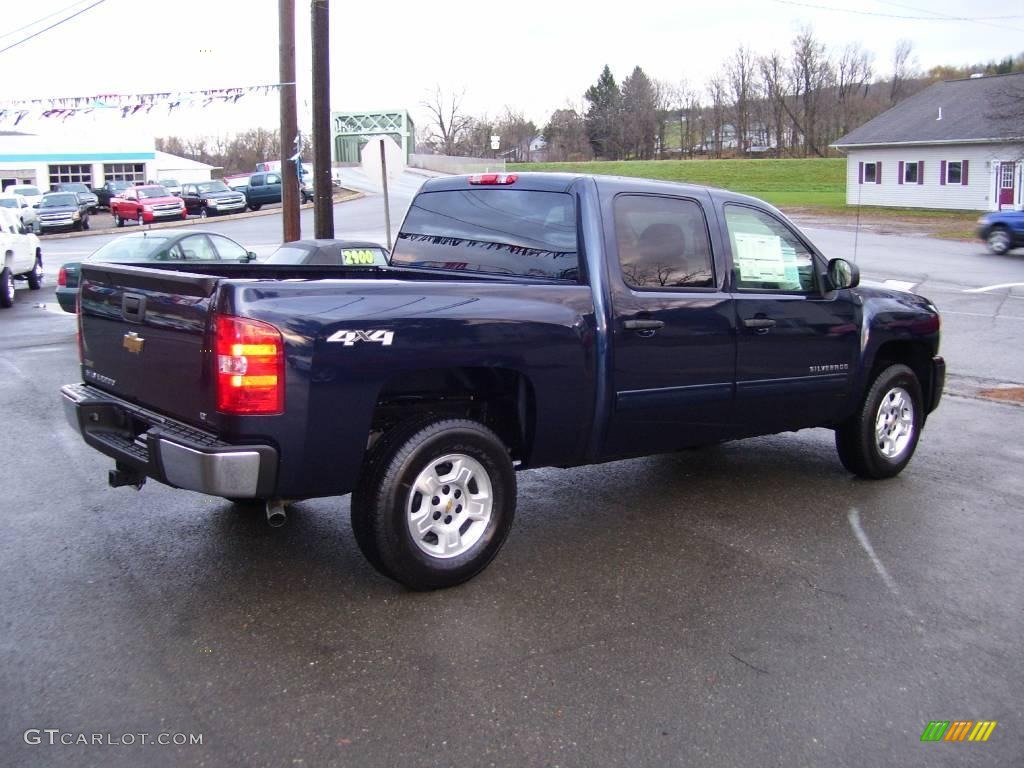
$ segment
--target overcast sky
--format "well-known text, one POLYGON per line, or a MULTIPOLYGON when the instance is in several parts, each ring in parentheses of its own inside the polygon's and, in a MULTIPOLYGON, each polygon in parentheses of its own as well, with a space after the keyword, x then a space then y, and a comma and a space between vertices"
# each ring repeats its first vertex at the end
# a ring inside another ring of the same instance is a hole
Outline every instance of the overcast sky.
MULTIPOLYGON (((406 107, 420 126, 425 120, 421 104, 438 85, 446 92, 465 92, 464 106, 472 113, 496 116, 508 105, 542 125, 554 109, 577 102, 607 62, 619 81, 637 64, 653 78, 702 86, 741 43, 758 53, 789 50, 791 39, 806 24, 834 51, 853 41, 874 52, 876 72, 888 72, 897 41, 911 39, 917 64, 923 69, 939 64, 961 65, 1001 58, 1024 51, 1024 3, 1001 0, 884 2, 880 0, 776 0, 605 2, 489 3, 484 0, 446 0, 442 3, 335 2, 331 5, 331 109, 349 111, 406 107)), ((145 0, 106 0, 100 6, 0 55, 4 76, 0 101, 11 99, 217 88, 278 82, 277 0, 183 0, 169 4, 145 0)), ((277 120, 277 97, 250 97, 237 104, 116 120, 141 132, 182 135, 232 133, 258 123, 274 128, 277 120)), ((1 49, 41 27, 15 31, 35 20, 70 7, 40 26, 52 23, 96 0, 34 0, 26 2, 5 1, 0 21, 1 49)), ((310 94, 309 1, 296 0, 299 114, 308 113, 310 94)), ((88 130, 93 118, 75 118, 61 123, 51 120, 20 125, 31 129, 88 130)))

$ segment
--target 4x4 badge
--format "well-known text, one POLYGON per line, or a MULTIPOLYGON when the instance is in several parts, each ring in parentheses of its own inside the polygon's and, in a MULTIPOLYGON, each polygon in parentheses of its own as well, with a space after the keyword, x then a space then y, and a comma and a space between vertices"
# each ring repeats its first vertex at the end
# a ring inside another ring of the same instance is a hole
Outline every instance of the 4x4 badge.
POLYGON ((133 354, 139 354, 143 349, 145 339, 141 337, 135 332, 127 332, 123 338, 123 347, 133 354))

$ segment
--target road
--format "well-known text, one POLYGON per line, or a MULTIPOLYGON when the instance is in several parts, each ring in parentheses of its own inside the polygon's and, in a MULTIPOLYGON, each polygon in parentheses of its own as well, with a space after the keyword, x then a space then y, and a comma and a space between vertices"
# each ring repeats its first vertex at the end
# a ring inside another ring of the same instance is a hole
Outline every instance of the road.
MULTIPOLYGON (((841 469, 825 429, 751 440, 705 450, 569 470, 547 469, 521 473, 519 512, 509 541, 489 570, 467 585, 437 594, 412 594, 379 577, 359 554, 347 525, 348 497, 299 502, 281 530, 224 501, 150 484, 140 492, 105 487, 110 461, 84 447, 64 422, 55 397, 60 384, 78 379, 73 318, 36 307, 52 301, 52 282, 38 294, 19 289, 16 306, 0 315, 7 331, 0 343, 0 391, 5 407, 0 526, 0 764, 16 766, 739 766, 1017 766, 1024 755, 1024 599, 1023 407, 953 394, 930 419, 914 462, 899 478, 885 482, 856 481, 841 469), (44 728, 70 735, 202 734, 201 745, 48 745, 44 728), (988 743, 921 743, 929 720, 998 720, 988 743), (29 729, 39 729, 41 744, 25 744, 29 729)), ((1024 281, 1024 256, 992 258, 978 245, 860 234, 857 259, 869 279, 911 281, 944 309, 944 348, 955 376, 1024 383, 1018 341, 1020 287, 965 294, 965 290, 1024 281)), ((368 198, 336 207, 340 233, 379 237, 380 199, 368 198)), ((208 224, 250 245, 273 247, 276 216, 208 224)), ((816 229, 810 234, 831 255, 851 255, 850 233, 816 229)), ((56 254, 92 248, 99 237, 47 242, 50 271, 56 254)))

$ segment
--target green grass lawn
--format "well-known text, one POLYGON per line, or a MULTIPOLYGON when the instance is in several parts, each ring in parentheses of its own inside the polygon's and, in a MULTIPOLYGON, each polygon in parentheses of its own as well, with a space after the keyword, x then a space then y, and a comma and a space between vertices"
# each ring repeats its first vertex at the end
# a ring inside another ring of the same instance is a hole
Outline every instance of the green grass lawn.
POLYGON ((824 208, 845 208, 845 172, 846 162, 844 158, 821 159, 772 159, 684 160, 562 163, 541 163, 509 164, 507 171, 522 171, 574 172, 637 177, 698 184, 723 188, 757 197, 779 207, 824 208))

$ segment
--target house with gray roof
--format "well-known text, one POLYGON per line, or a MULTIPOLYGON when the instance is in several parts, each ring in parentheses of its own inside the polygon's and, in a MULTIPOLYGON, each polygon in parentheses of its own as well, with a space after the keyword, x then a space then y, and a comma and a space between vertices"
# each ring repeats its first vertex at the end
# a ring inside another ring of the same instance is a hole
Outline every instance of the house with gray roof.
POLYGON ((1024 209, 1024 72, 940 82, 916 94, 835 141, 832 145, 847 155, 847 204, 942 209, 979 210, 1024 209))

